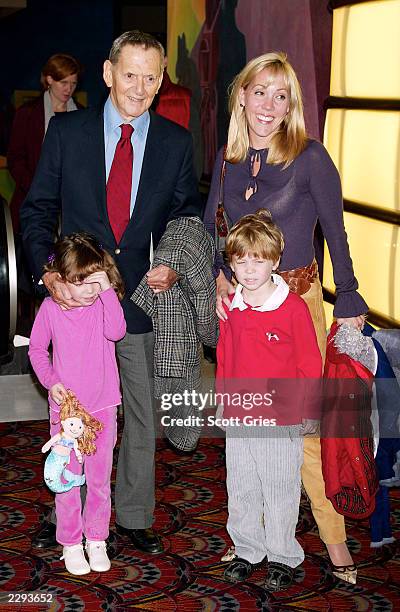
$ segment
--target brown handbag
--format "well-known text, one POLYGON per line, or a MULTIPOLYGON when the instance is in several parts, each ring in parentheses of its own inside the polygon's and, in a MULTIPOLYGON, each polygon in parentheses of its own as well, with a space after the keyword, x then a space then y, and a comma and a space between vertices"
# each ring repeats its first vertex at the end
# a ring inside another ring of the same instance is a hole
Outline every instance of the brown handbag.
POLYGON ((223 152, 223 158, 220 175, 218 203, 215 218, 215 243, 217 251, 222 252, 225 250, 225 241, 230 229, 231 223, 229 218, 225 211, 223 199, 224 193, 224 181, 226 170, 226 163, 225 156, 227 147, 225 144, 223 152))

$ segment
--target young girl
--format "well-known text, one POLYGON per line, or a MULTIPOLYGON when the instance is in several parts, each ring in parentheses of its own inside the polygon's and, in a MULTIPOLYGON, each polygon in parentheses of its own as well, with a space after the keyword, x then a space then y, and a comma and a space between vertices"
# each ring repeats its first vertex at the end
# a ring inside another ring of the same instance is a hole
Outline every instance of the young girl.
MULTIPOLYGON (((33 367, 42 385, 49 390, 50 418, 50 435, 54 436, 60 429, 60 405, 70 388, 81 404, 102 423, 103 427, 96 440, 96 454, 82 456, 87 486, 86 503, 82 514, 79 486, 65 492, 56 494, 57 540, 63 547, 63 557, 66 568, 71 574, 80 575, 93 571, 107 571, 110 567, 105 541, 108 536, 111 508, 110 481, 114 447, 116 439, 116 409, 121 399, 114 343, 125 335, 126 325, 119 299, 123 294, 122 280, 112 258, 91 235, 81 233, 68 236, 56 243, 54 252, 45 268, 45 272, 56 272, 77 305, 68 310, 48 297, 42 302, 31 332, 29 355, 33 367), (86 538, 86 549, 89 565, 85 557, 82 544, 82 535, 86 538), (50 342, 52 347, 51 358, 49 352, 50 342)), ((75 474, 82 475, 82 466, 72 452, 68 469, 75 474)))

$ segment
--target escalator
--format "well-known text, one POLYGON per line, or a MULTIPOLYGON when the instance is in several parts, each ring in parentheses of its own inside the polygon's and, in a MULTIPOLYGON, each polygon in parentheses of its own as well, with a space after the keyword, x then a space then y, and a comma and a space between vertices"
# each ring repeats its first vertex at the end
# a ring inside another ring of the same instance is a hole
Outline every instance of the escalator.
POLYGON ((17 277, 16 258, 14 240, 11 218, 9 208, 5 200, 0 197, 0 365, 4 365, 13 359, 13 342, 16 329, 17 307, 17 277))

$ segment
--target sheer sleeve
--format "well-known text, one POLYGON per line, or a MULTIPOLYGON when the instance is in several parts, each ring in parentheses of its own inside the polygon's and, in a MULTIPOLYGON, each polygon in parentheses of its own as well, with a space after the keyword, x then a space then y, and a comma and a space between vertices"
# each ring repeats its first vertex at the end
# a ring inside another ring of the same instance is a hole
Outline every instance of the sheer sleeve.
POLYGON ((368 309, 366 302, 357 292, 358 283, 355 277, 343 220, 343 205, 340 179, 337 170, 325 148, 319 142, 315 141, 308 146, 308 160, 309 166, 308 171, 310 192, 315 203, 322 230, 328 246, 333 266, 334 279, 336 287, 336 300, 334 311, 334 317, 351 317, 366 313, 368 309))

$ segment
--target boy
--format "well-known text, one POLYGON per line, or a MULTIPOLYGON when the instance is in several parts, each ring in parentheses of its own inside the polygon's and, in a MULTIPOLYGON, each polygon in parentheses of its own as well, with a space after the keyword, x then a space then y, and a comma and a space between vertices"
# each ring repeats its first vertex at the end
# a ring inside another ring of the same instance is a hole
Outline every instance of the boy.
POLYGON ((229 515, 227 529, 235 546, 235 556, 225 570, 224 576, 231 581, 246 580, 266 556, 269 562, 265 588, 276 592, 292 585, 294 570, 304 559, 304 552, 295 537, 299 509, 301 485, 300 471, 303 460, 303 435, 315 432, 318 409, 318 386, 322 373, 322 362, 311 317, 306 304, 300 297, 289 292, 288 286, 280 276, 272 273, 277 269, 284 244, 282 233, 272 221, 269 211, 263 209, 254 214, 246 215, 233 226, 226 241, 226 256, 238 283, 230 307, 225 306, 229 318, 220 324, 220 336, 217 349, 217 392, 224 392, 224 417, 240 417, 240 427, 227 427, 226 450, 228 504, 229 515), (240 407, 232 405, 236 390, 245 401, 240 407), (251 395, 255 399, 250 411, 248 405, 251 395))

